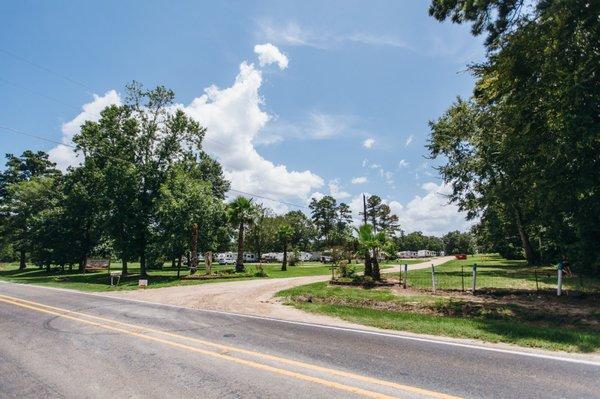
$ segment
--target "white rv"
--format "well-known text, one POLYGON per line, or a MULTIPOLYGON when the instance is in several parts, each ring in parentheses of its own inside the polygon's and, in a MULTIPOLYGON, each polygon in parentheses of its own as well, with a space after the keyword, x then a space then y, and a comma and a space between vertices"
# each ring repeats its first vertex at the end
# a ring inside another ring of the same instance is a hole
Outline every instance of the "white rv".
MULTIPOLYGON (((225 252, 223 253, 218 253, 215 257, 219 264, 234 264, 237 259, 237 252, 225 252)), ((257 258, 255 254, 250 252, 243 252, 243 262, 256 262, 257 258)))

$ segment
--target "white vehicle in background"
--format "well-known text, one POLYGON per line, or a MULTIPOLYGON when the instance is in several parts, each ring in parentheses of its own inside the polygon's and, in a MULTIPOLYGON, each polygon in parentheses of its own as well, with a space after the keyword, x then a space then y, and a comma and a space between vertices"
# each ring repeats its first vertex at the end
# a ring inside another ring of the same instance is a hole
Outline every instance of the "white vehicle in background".
MULTIPOLYGON (((219 264, 225 265, 230 264, 234 264, 237 259, 237 252, 225 252, 223 253, 218 253, 215 257, 219 264)), ((257 258, 255 253, 250 252, 244 252, 243 257, 243 262, 257 262, 257 258)))
POLYGON ((216 259, 218 263, 222 265, 233 264, 235 263, 237 259, 237 255, 233 252, 225 252, 223 253, 217 253, 216 255, 216 259))

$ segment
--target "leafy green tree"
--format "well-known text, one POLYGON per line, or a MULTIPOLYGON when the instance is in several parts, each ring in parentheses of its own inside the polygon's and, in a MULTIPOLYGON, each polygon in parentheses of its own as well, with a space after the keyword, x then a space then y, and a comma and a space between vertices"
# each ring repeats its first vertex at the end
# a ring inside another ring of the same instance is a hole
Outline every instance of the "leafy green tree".
POLYGON ((311 213, 311 217, 317 231, 317 237, 321 244, 322 245, 331 245, 331 236, 335 227, 337 219, 337 202, 332 196, 325 196, 318 200, 312 197, 309 207, 311 213))
POLYGON ((244 244, 244 236, 245 230, 248 225, 252 224, 256 217, 256 209, 251 199, 241 196, 237 196, 228 206, 227 210, 229 219, 233 226, 237 227, 238 232, 237 243, 237 256, 235 268, 236 272, 242 272, 245 270, 243 262, 244 244))
POLYGON ((214 196, 211 183, 198 179, 184 164, 173 167, 159 189, 157 204, 155 241, 163 248, 163 253, 168 254, 173 261, 177 261, 179 271, 183 256, 190 248, 190 239, 194 225, 198 226, 198 248, 200 252, 215 251, 227 235, 227 231, 223 229, 226 224, 226 216, 223 202, 214 196))
MULTIPOLYGON (((102 111, 100 120, 96 122, 87 121, 82 125, 81 132, 72 139, 85 157, 85 163, 93 162, 103 175, 106 186, 105 196, 108 200, 110 234, 126 266, 126 261, 136 254, 140 260, 140 277, 147 278, 147 250, 150 243, 157 202, 161 187, 173 165, 183 159, 195 159, 206 156, 202 151, 202 140, 206 131, 197 122, 187 116, 180 110, 173 111, 174 92, 161 86, 149 91, 137 82, 127 86, 126 102, 123 106, 112 105, 102 111)), ((219 193, 227 185, 216 186, 213 181, 212 189, 219 193)), ((209 162, 204 165, 208 170, 215 170, 216 164, 209 162)))
POLYGON ((293 247, 303 251, 307 251, 311 250, 316 234, 315 227, 312 222, 302 211, 297 210, 295 211, 291 211, 285 214, 284 217, 285 222, 291 226, 293 230, 293 235, 290 240, 290 243, 293 247))
MULTIPOLYGON (((556 259, 566 255, 576 267, 583 271, 600 273, 600 252, 594 238, 600 235, 600 202, 598 156, 600 145, 597 139, 600 116, 596 109, 600 99, 600 80, 596 78, 600 54, 598 48, 600 3, 583 0, 552 0, 531 2, 527 12, 522 12, 522 1, 433 1, 432 8, 437 19, 452 18, 455 23, 472 22, 475 33, 488 32, 488 59, 484 63, 470 67, 477 79, 473 100, 452 106, 446 118, 446 126, 434 126, 433 141, 443 149, 440 153, 456 155, 448 162, 447 179, 453 181, 456 196, 462 198, 470 209, 484 216, 498 216, 486 228, 502 223, 501 230, 512 229, 519 238, 526 258, 531 264, 541 259, 556 259)), ((507 248, 514 234, 510 231, 504 244, 507 248)))
POLYGON ((459 231, 451 231, 442 237, 444 245, 444 251, 448 254, 456 254, 461 253, 466 254, 470 254, 475 253, 474 240, 471 234, 467 232, 463 233, 459 231))
MULTIPOLYGON (((5 231, 9 232, 14 246, 20 253, 20 270, 25 269, 25 251, 39 254, 48 241, 39 242, 42 235, 40 229, 45 227, 43 222, 49 219, 49 213, 53 207, 57 206, 56 179, 48 176, 35 176, 28 179, 9 184, 6 189, 6 200, 2 205, 2 213, 10 215, 4 226, 5 231)), ((37 256, 37 260, 50 261, 50 255, 46 256, 37 256)), ((44 235, 44 237, 54 239, 59 237, 44 235)))
POLYGON ((349 240, 351 234, 350 227, 352 220, 351 210, 347 204, 343 203, 338 204, 336 200, 330 196, 323 196, 320 200, 312 199, 309 208, 311 212, 311 218, 317 232, 317 239, 320 243, 320 247, 335 245, 345 245, 349 240))
POLYGON ((49 161, 47 153, 25 150, 20 157, 10 154, 6 155, 7 160, 5 170, 0 173, 0 231, 5 246, 9 241, 19 255, 19 270, 26 269, 26 253, 31 250, 32 241, 28 238, 29 228, 28 224, 35 212, 41 211, 41 203, 35 198, 31 198, 30 194, 41 189, 42 183, 36 178, 43 177, 54 178, 60 176, 60 172, 55 168, 55 164, 49 161), (24 184, 19 187, 15 186, 32 180, 36 181, 31 184, 24 184), (29 205, 22 201, 34 201, 29 205))
POLYGON ((385 246, 388 241, 385 232, 381 231, 376 234, 372 226, 368 224, 363 224, 357 229, 359 246, 373 254, 371 261, 372 266, 371 277, 375 280, 380 280, 381 278, 378 256, 378 249, 385 246))
POLYGON ((86 260, 95 250, 105 235, 107 215, 105 211, 107 202, 105 195, 105 187, 103 177, 98 168, 90 162, 83 166, 71 169, 64 177, 61 188, 62 194, 62 208, 61 223, 64 228, 63 239, 67 242, 71 256, 69 256, 69 264, 78 263, 80 272, 83 268, 86 260))
POLYGON ((286 271, 287 269, 288 249, 288 245, 290 240, 293 236, 294 232, 291 226, 284 224, 278 229, 277 234, 283 248, 283 257, 281 271, 286 271))

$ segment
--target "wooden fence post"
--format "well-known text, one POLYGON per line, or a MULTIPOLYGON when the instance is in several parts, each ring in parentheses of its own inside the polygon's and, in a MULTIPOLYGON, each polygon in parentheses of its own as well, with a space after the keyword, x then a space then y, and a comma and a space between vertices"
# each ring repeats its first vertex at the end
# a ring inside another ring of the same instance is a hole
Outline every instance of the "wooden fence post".
POLYGON ((431 264, 431 270, 432 282, 433 292, 435 295, 436 291, 436 286, 435 273, 435 269, 433 264, 431 264))
POLYGON ((407 287, 407 276, 408 268, 408 264, 404 264, 404 283, 403 288, 406 289, 407 287))

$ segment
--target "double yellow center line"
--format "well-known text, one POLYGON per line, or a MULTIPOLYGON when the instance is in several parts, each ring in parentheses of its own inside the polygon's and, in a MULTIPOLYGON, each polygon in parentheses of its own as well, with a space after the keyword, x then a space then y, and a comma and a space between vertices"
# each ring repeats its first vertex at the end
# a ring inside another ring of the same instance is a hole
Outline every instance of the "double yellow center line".
POLYGON ((255 361, 258 359, 307 370, 328 376, 348 378, 358 382, 420 396, 438 399, 460 399, 457 397, 408 385, 401 384, 335 369, 325 367, 259 352, 238 348, 209 341, 143 326, 128 323, 47 305, 18 298, 0 294, 0 302, 82 323, 96 327, 155 342, 187 351, 204 355, 229 362, 320 385, 330 388, 370 398, 385 399, 397 397, 319 377, 255 361), (236 357, 232 354, 240 355, 247 358, 236 357), (193 347, 188 343, 197 344, 193 347))

